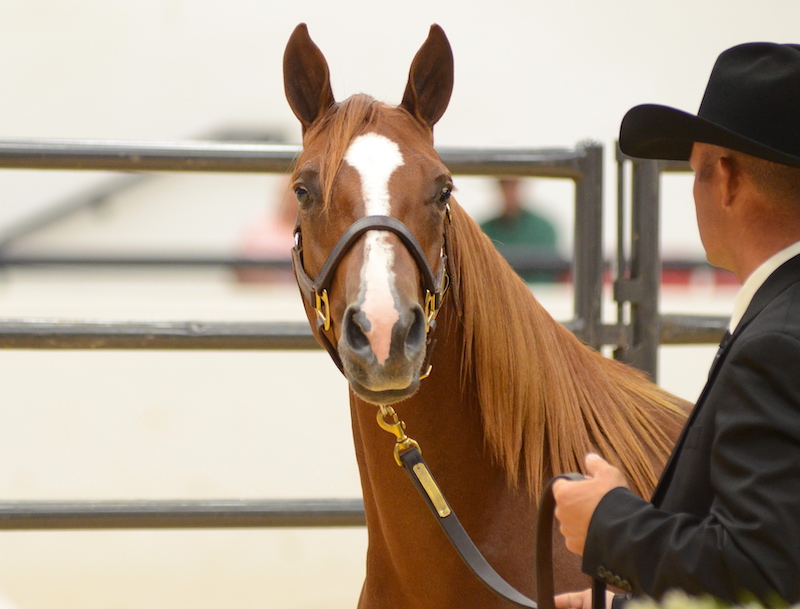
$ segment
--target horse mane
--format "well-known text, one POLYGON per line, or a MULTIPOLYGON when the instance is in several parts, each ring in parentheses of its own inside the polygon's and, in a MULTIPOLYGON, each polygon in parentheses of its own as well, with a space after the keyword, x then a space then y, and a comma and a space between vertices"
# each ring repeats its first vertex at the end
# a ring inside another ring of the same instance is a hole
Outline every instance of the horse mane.
MULTIPOLYGON (((325 149, 320 158, 319 172, 323 204, 326 209, 332 199, 334 184, 345 155, 352 140, 366 128, 375 118, 377 108, 382 105, 369 95, 363 94, 356 94, 341 102, 333 104, 323 116, 308 129, 304 137, 304 148, 319 135, 325 133, 325 149)), ((293 174, 292 181, 297 178, 293 174)), ((301 168, 295 168, 296 172, 301 168)))
POLYGON ((464 383, 471 374, 476 383, 486 441, 514 485, 522 482, 538 498, 549 474, 582 470, 584 454, 593 449, 624 471, 633 489, 646 497, 652 492, 673 444, 664 427, 678 429, 686 415, 683 401, 659 388, 642 373, 606 357, 586 346, 547 313, 525 284, 498 253, 488 237, 459 205, 453 204, 450 270, 461 303, 464 334, 464 383))

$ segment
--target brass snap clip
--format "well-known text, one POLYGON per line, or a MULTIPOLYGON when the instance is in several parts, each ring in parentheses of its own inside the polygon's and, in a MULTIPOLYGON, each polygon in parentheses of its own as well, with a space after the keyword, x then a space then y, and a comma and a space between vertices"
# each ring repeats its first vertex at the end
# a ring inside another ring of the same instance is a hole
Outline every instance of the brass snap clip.
POLYGON ((421 451, 418 443, 414 440, 408 437, 405 432, 405 423, 399 420, 397 413, 391 406, 380 405, 377 415, 377 421, 379 426, 386 431, 395 435, 397 440, 394 449, 394 456, 396 461, 399 466, 403 465, 400 459, 400 455, 411 448, 415 448, 421 451))

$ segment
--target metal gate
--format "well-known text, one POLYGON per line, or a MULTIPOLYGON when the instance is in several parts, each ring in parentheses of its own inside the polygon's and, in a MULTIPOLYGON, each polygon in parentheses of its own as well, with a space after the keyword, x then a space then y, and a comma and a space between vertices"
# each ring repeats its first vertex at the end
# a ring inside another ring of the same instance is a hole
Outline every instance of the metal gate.
MULTIPOLYGON (((665 166, 650 162, 633 162, 618 155, 618 231, 613 294, 618 306, 616 323, 603 323, 603 285, 607 269, 603 249, 603 146, 589 141, 571 149, 438 149, 444 162, 455 175, 542 177, 571 180, 574 184, 574 251, 570 266, 574 285, 574 318, 564 323, 582 340, 596 349, 612 345, 616 357, 655 375, 658 343, 677 344, 715 342, 724 330, 724 321, 716 318, 660 317, 657 309, 660 269, 658 246, 658 178, 665 166), (630 197, 624 166, 632 164, 630 197), (629 231, 624 217, 629 208, 631 216, 629 231)), ((363 503, 359 500, 242 501, 224 500, 188 501, 82 502, 0 502, 0 529, 88 529, 363 526, 363 503)), ((129 142, 38 140, 0 140, 0 168, 169 172, 288 173, 299 151, 297 146, 208 142, 129 142)), ((90 320, 69 323, 26 319, 0 319, 0 349, 204 349, 209 350, 318 349, 306 323, 270 322, 255 323, 139 322, 102 323, 90 320)), ((0 266, 16 263, 0 254, 0 266)))

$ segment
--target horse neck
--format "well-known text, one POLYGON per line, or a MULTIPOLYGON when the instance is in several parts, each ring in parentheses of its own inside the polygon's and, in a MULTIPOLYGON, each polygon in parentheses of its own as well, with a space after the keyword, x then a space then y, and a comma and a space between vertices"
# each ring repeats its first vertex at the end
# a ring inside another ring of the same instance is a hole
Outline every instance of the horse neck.
MULTIPOLYGON (((422 381, 420 390, 412 398, 395 405, 395 409, 407 425, 406 433, 420 444, 424 457, 452 508, 492 565, 513 584, 529 594, 535 593, 532 576, 535 506, 528 490, 511 487, 505 472, 491 455, 485 440, 474 377, 462 375, 463 336, 453 305, 446 300, 439 317, 431 377, 422 381)), ((376 406, 364 403, 351 394, 354 437, 364 496, 369 542, 367 575, 361 606, 393 606, 387 600, 410 607, 504 607, 467 569, 441 532, 438 523, 393 457, 394 437, 376 426, 376 406), (420 552, 409 551, 409 546, 420 547, 420 552)))

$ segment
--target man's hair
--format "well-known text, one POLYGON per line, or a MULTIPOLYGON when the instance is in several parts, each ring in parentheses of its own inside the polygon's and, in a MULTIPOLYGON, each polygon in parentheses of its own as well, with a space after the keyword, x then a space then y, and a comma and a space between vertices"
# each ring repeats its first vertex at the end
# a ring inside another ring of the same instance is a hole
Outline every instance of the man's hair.
POLYGON ((741 153, 736 152, 731 155, 739 165, 743 172, 749 176, 756 188, 774 202, 779 204, 784 203, 794 204, 800 210, 800 168, 793 167, 776 163, 741 153))

